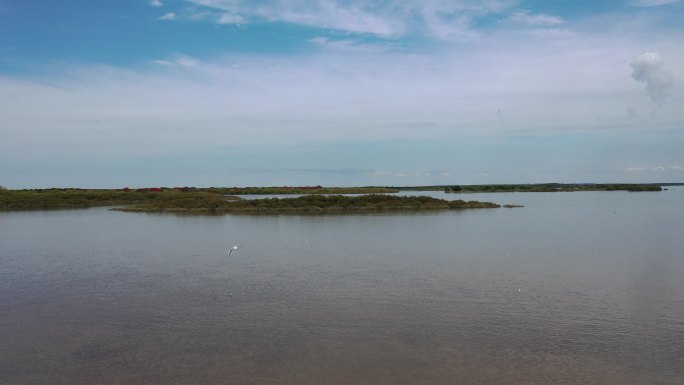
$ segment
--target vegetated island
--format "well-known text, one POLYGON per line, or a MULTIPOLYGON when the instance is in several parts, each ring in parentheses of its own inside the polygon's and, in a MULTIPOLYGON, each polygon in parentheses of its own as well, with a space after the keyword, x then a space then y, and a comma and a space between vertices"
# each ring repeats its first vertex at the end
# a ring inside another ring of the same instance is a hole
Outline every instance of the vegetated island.
MULTIPOLYGON (((70 189, 0 190, 0 211, 71 209, 104 206, 118 206, 115 210, 133 212, 164 212, 208 214, 231 213, 334 213, 463 209, 482 208, 496 208, 501 206, 490 202, 466 201, 460 200, 450 201, 423 196, 408 197, 376 194, 353 196, 310 194, 295 198, 270 198, 246 200, 236 196, 225 195, 223 189, 158 188, 148 189, 95 190, 83 189, 70 189)), ((344 191, 358 191, 350 189, 344 191)))
POLYGON ((219 202, 229 199, 240 199, 201 189, 177 188, 105 189, 56 188, 46 189, 14 190, 0 189, 0 211, 40 210, 85 208, 103 206, 111 206, 137 204, 158 200, 185 200, 189 203, 198 201, 219 202))
POLYGON ((231 193, 248 194, 358 194, 394 192, 398 190, 383 188, 346 188, 312 186, 314 187, 283 187, 263 188, 259 187, 237 188, 224 188, 212 187, 208 188, 180 187, 169 188, 165 187, 153 188, 92 189, 70 188, 60 188, 13 190, 0 187, 0 211, 33 210, 67 209, 140 204, 158 201, 160 202, 175 201, 178 206, 187 206, 210 207, 214 205, 220 206, 225 200, 239 200, 239 197, 230 195, 231 193))
POLYGON ((265 187, 228 187, 222 188, 212 187, 211 191, 229 195, 293 195, 316 194, 326 194, 330 195, 343 194, 374 194, 395 193, 399 192, 399 188, 378 186, 356 187, 323 187, 319 185, 317 186, 287 186, 265 187))
MULTIPOLYGON (((0 190, 0 211, 67 209, 85 208, 103 206, 119 206, 115 210, 133 212, 150 212, 205 213, 215 214, 222 213, 329 213, 388 211, 408 211, 450 209, 493 208, 501 207, 494 203, 462 200, 450 201, 421 196, 415 197, 407 197, 374 194, 355 196, 308 194, 295 198, 271 198, 244 200, 239 197, 223 194, 234 189, 209 188, 184 188, 104 189, 68 189, 0 190)), ((324 191, 343 191, 358 193, 366 189, 342 188, 328 188, 324 191)))
MULTIPOLYGON (((447 201, 433 198, 388 196, 330 197, 326 199, 302 199, 309 197, 324 197, 323 194, 382 194, 408 190, 419 191, 444 191, 450 193, 527 192, 594 191, 663 191, 662 186, 683 185, 679 183, 653 184, 596 184, 592 183, 574 184, 549 183, 545 184, 453 185, 398 187, 323 187, 319 186, 281 187, 221 187, 199 188, 192 187, 121 189, 94 189, 64 188, 12 190, 0 186, 0 211, 71 209, 104 206, 123 206, 120 210, 131 211, 182 212, 207 212, 211 213, 228 212, 358 212, 371 211, 455 209, 500 207, 492 203, 482 202, 447 201), (237 195, 275 195, 300 194, 304 197, 287 200, 270 199, 242 201, 237 195)), ((515 205, 506 205, 503 207, 518 207, 515 205)))
POLYGON ((221 202, 212 202, 204 200, 196 201, 191 204, 187 201, 171 200, 157 200, 135 205, 116 208, 113 210, 132 212, 159 212, 220 214, 225 213, 260 214, 313 214, 336 213, 357 213, 401 211, 450 210, 485 208, 497 208, 502 206, 491 202, 469 201, 458 200, 450 201, 424 196, 413 196, 409 197, 401 196, 371 194, 358 196, 326 195, 309 195, 293 198, 272 198, 245 200, 225 200, 221 202))
POLYGON ((547 183, 543 184, 500 184, 478 185, 453 185, 431 186, 397 187, 400 190, 429 191, 443 191, 447 193, 482 193, 505 192, 565 192, 588 191, 620 191, 639 192, 662 191, 662 184, 627 184, 623 183, 609 184, 586 183, 576 184, 552 183, 547 183))

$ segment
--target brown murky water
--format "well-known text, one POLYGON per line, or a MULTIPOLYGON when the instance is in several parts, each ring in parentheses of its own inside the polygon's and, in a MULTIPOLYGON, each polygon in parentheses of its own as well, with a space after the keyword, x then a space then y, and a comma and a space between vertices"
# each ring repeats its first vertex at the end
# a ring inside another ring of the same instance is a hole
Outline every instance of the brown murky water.
POLYGON ((414 214, 331 216, 259 216, 187 217, 110 212, 105 209, 54 212, 0 213, 0 383, 5 384, 621 384, 683 384, 684 376, 684 189, 659 193, 587 193, 470 195, 466 198, 525 204, 526 208, 414 214), (237 243, 245 246, 227 259, 226 249, 237 243))

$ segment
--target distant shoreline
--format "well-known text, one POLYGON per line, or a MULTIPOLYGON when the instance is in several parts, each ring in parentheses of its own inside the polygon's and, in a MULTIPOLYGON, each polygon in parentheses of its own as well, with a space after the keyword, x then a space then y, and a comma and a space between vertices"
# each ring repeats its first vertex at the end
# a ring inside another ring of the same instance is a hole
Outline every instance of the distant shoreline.
MULTIPOLYGON (((307 194, 294 198, 269 198, 245 200, 237 196, 225 195, 222 189, 155 189, 95 190, 71 189, 11 190, 1 190, 0 195, 0 210, 7 211, 43 210, 117 206, 112 210, 134 212, 202 213, 212 214, 229 213, 342 213, 363 212, 441 210, 484 208, 499 208, 498 203, 456 200, 452 201, 423 196, 414 196, 410 197, 385 194, 366 194, 355 196, 312 194, 307 194)), ((343 189, 357 193, 355 189, 343 189)))
POLYGON ((114 209, 120 211, 198 213, 288 213, 406 211, 446 209, 491 208, 500 206, 496 203, 458 200, 454 201, 425 197, 407 197, 390 195, 402 191, 439 191, 449 193, 535 192, 606 191, 652 192, 663 191, 662 186, 675 186, 684 185, 680 183, 652 184, 571 184, 551 183, 544 184, 449 185, 396 187, 390 186, 342 187, 303 186, 295 187, 212 187, 208 188, 180 187, 171 188, 161 187, 150 188, 96 189, 61 188, 15 190, 0 188, 0 211, 16 211, 70 209, 109 206, 124 206, 114 209), (238 195, 302 195, 298 198, 269 198, 243 201, 238 195), (359 195, 354 197, 344 196, 350 194, 359 195))
POLYGON ((226 201, 219 205, 196 202, 190 204, 186 202, 166 201, 156 200, 137 205, 115 208, 116 211, 137 212, 203 213, 216 214, 320 214, 331 213, 335 214, 379 212, 476 209, 501 207, 500 205, 490 202, 456 200, 450 201, 424 196, 411 197, 401 196, 372 194, 352 197, 339 195, 309 195, 293 198, 273 198, 226 201))

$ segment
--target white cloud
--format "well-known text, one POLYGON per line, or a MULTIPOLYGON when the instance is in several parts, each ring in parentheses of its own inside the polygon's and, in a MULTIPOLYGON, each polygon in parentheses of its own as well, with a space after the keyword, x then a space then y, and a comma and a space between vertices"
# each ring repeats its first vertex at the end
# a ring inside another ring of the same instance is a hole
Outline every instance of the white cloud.
MULTIPOLYGON (((259 19, 274 22, 284 22, 313 27, 337 30, 355 33, 365 33, 388 37, 403 33, 405 27, 402 21, 392 19, 365 9, 363 2, 349 4, 331 0, 306 1, 286 0, 268 0, 257 6, 249 2, 240 0, 189 0, 191 3, 229 15, 240 15, 240 23, 246 23, 251 19, 259 19)), ((196 12, 206 12, 200 10, 196 12)))
POLYGON ((236 14, 230 13, 225 13, 220 16, 216 22, 219 24, 240 24, 245 22, 245 19, 241 16, 236 14))
POLYGON ((563 24, 564 20, 560 17, 550 15, 542 14, 533 14, 528 11, 522 11, 513 13, 510 17, 510 20, 514 22, 528 25, 539 26, 553 26, 563 24))
POLYGON ((171 60, 152 60, 152 63, 166 67, 182 67, 189 68, 196 67, 201 64, 201 62, 191 57, 187 56, 180 55, 171 60))
POLYGON ((680 171, 684 169, 681 166, 676 165, 667 167, 663 166, 647 167, 639 166, 626 168, 625 171, 630 172, 651 172, 660 173, 668 171, 680 171))
POLYGON ((362 43, 357 40, 349 39, 332 39, 325 37, 316 37, 309 40, 309 42, 316 45, 332 51, 355 53, 379 53, 388 51, 390 47, 383 45, 378 45, 362 43))
MULTIPOLYGON (((195 5, 185 11, 190 15, 209 11, 234 15, 240 15, 242 24, 256 21, 283 22, 316 28, 340 31, 357 34, 369 34, 384 38, 393 38, 403 36, 413 30, 439 39, 460 41, 478 38, 470 22, 475 18, 504 12, 512 7, 514 0, 491 0, 487 1, 465 0, 408 0, 400 2, 382 2, 326 0, 307 1, 299 0, 265 0, 257 6, 244 0, 187 0, 195 5)), ((527 15, 532 20, 547 25, 555 20, 551 15, 527 15)), ((218 18, 203 18, 214 21, 218 18)))
POLYGON ((673 76, 663 68, 663 60, 658 52, 646 52, 634 58, 630 64, 633 70, 632 75, 633 79, 637 81, 646 83, 646 88, 652 101, 658 106, 662 105, 668 95, 668 93, 673 84, 673 76))
MULTIPOLYGON (((373 172, 369 172, 365 173, 366 176, 385 177, 413 178, 425 178, 434 176, 432 172, 425 172, 403 171, 375 171, 373 172)), ((451 176, 447 173, 440 173, 438 176, 444 177, 451 176)))
MULTIPOLYGON (((646 109, 639 104, 640 85, 629 80, 628 53, 636 49, 611 41, 570 42, 561 46, 545 41, 529 45, 504 38, 478 50, 459 51, 452 48, 440 54, 422 55, 395 50, 373 53, 359 52, 356 36, 343 39, 317 38, 310 43, 326 47, 304 56, 246 55, 199 60, 188 56, 159 57, 139 71, 99 66, 63 68, 47 82, 18 80, 0 76, 0 131, 7 140, 0 142, 0 152, 27 153, 96 149, 104 141, 111 151, 130 147, 130 151, 181 151, 185 148, 207 149, 217 146, 282 145, 306 141, 416 139, 440 140, 470 135, 498 136, 519 133, 597 131, 596 115, 603 115, 604 132, 647 130, 653 134, 684 125, 684 114, 672 103, 663 107, 654 117, 644 113, 636 120, 625 114, 626 105, 646 109), (149 139, 160 143, 151 150, 142 144, 149 139), (331 45, 353 51, 342 54, 326 46, 331 45), (502 125, 495 110, 500 109, 507 123, 502 125)), ((407 164, 397 168, 427 170, 431 168, 407 164)), ((392 170, 392 164, 367 166, 380 170, 392 170)), ((675 51, 670 58, 673 64, 684 61, 675 51)), ((664 160, 660 164, 679 164, 678 159, 664 160)), ((682 72, 684 67, 673 65, 673 70, 682 72)))
POLYGON ((535 28, 524 31, 531 36, 538 39, 564 40, 575 38, 579 35, 576 32, 568 29, 558 28, 535 28))
POLYGON ((176 19, 176 15, 174 12, 170 12, 163 15, 156 20, 160 20, 165 21, 171 20, 175 20, 176 19))
POLYGON ((393 176, 394 174, 393 172, 389 171, 376 171, 372 172, 369 172, 364 175, 371 176, 379 176, 383 177, 387 176, 393 176))
POLYGON ((675 3, 681 1, 679 0, 637 0, 633 2, 633 5, 643 7, 648 7, 665 5, 675 3))
POLYGON ((151 0, 149 4, 154 7, 162 7, 163 5, 162 1, 160 0, 151 0))
POLYGON ((471 28, 471 21, 472 17, 468 15, 461 15, 449 17, 448 18, 436 13, 424 13, 423 16, 426 28, 430 35, 440 40, 453 41, 469 41, 478 39, 478 34, 471 28))
POLYGON ((258 15, 270 21, 282 21, 305 26, 326 28, 356 33, 366 33, 381 36, 394 36, 403 34, 405 27, 401 21, 365 10, 359 5, 343 5, 337 1, 322 1, 301 3, 297 2, 281 2, 280 7, 264 8, 258 11, 258 15))

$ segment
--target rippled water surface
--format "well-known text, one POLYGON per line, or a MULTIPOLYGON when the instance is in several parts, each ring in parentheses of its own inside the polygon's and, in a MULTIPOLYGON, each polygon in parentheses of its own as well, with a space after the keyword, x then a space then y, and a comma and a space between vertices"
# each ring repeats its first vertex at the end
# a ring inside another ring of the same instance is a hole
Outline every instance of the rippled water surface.
POLYGON ((332 216, 182 216, 112 212, 105 209, 0 214, 0 384, 627 384, 684 384, 684 187, 658 193, 599 192, 450 195, 446 197, 524 204, 525 208, 429 213, 332 216), (233 243, 245 245, 228 259, 225 252, 233 243))

